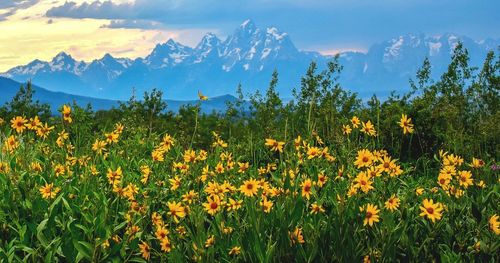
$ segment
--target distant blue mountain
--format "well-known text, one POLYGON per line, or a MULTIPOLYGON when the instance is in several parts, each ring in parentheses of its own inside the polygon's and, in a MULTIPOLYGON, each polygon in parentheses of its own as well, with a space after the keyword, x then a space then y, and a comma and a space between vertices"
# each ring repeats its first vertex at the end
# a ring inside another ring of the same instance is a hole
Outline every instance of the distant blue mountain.
MULTIPOLYGON (((24 83, 30 79, 36 84, 51 90, 86 96, 124 100, 129 99, 134 88, 140 95, 143 91, 155 88, 161 89, 167 98, 179 100, 195 99, 198 89, 210 96, 216 96, 234 93, 238 84, 242 84, 245 93, 266 90, 273 70, 277 69, 280 75, 277 90, 283 98, 291 98, 292 90, 300 85, 300 78, 305 72, 311 61, 316 61, 322 70, 331 56, 324 56, 316 52, 301 51, 296 48, 288 34, 282 32, 273 26, 265 29, 258 28, 252 21, 246 20, 223 41, 212 33, 206 34, 195 48, 185 46, 170 39, 166 43, 158 44, 147 57, 134 59, 115 58, 108 54, 91 62, 76 61, 68 54, 61 52, 49 62, 35 60, 26 65, 13 68, 1 75, 24 83)), ((410 34, 372 45, 367 53, 353 52, 344 52, 340 54, 340 62, 344 67, 340 80, 343 87, 360 94, 363 99, 374 94, 383 97, 393 90, 404 90, 409 86, 408 81, 422 64, 425 57, 429 57, 432 64, 432 74, 434 78, 445 71, 457 42, 461 40, 469 51, 472 65, 480 66, 489 50, 495 50, 499 47, 500 41, 491 39, 475 41, 467 37, 448 34, 437 36, 414 35, 410 34)))
MULTIPOLYGON (((33 101, 37 100, 42 103, 50 104, 52 113, 57 114, 59 108, 64 104, 73 103, 73 102, 82 107, 86 107, 89 103, 94 111, 101 110, 107 110, 119 106, 119 101, 95 98, 77 95, 73 95, 61 92, 53 92, 35 85, 33 86, 34 92, 33 101)), ((236 97, 229 95, 221 96, 210 98, 206 101, 192 100, 188 101, 172 100, 164 100, 167 104, 167 110, 177 112, 184 105, 196 105, 197 103, 201 103, 201 111, 205 113, 210 113, 214 111, 219 112, 225 111, 227 107, 227 102, 232 102, 236 101, 236 97)), ((0 77, 0 106, 10 101, 18 91, 22 84, 8 78, 0 77)))

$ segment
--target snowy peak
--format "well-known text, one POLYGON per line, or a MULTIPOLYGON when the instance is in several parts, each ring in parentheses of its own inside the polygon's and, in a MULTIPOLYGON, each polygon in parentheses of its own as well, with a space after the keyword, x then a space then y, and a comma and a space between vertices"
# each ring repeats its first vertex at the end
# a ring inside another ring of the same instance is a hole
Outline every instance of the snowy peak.
POLYGON ((74 63, 75 61, 71 56, 64 52, 60 52, 51 60, 52 64, 65 64, 74 63))
POLYGON ((268 36, 271 36, 274 40, 278 41, 282 41, 284 38, 288 36, 288 34, 287 33, 283 33, 279 32, 279 30, 275 27, 270 27, 272 28, 267 28, 266 32, 268 36))
POLYGON ((257 29, 256 25, 254 23, 251 19, 247 19, 242 23, 236 31, 237 32, 246 32, 247 34, 251 34, 255 32, 257 29))
POLYGON ((195 49, 200 50, 206 50, 211 49, 214 47, 218 47, 221 43, 221 41, 215 34, 211 33, 207 33, 202 39, 195 49))
POLYGON ((147 56, 144 60, 144 64, 156 69, 174 66, 181 63, 188 57, 192 54, 192 49, 177 42, 170 38, 166 43, 162 44, 158 44, 154 49, 151 54, 147 56))
POLYGON ((57 71, 71 71, 76 73, 80 73, 79 72, 81 68, 79 67, 81 63, 80 63, 75 60, 69 55, 64 52, 61 52, 55 56, 49 64, 50 66, 50 70, 54 72, 57 71))
POLYGON ((127 68, 131 65, 133 61, 131 59, 125 58, 116 58, 111 55, 112 54, 106 53, 102 58, 98 60, 94 60, 93 63, 97 63, 106 67, 113 68, 123 68, 123 69, 127 68))
POLYGON ((216 35, 212 33, 207 33, 202 39, 195 49, 194 55, 194 59, 193 63, 197 64, 207 60, 208 59, 218 60, 221 55, 221 41, 216 35))
POLYGON ((396 38, 394 38, 381 44, 383 51, 382 57, 384 63, 390 63, 407 59, 409 57, 414 57, 416 54, 430 57, 443 56, 447 57, 452 54, 459 41, 468 42, 470 39, 452 34, 446 34, 439 36, 426 36, 423 34, 409 34, 407 35, 402 35, 396 38))

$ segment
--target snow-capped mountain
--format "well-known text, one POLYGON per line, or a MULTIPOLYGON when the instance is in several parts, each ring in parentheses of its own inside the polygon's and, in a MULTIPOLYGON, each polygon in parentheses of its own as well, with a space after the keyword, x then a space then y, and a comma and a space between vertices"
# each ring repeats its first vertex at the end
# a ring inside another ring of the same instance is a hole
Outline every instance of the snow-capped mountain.
MULTIPOLYGON (((147 57, 134 59, 115 58, 108 54, 91 62, 77 61, 63 51, 49 62, 36 60, 24 66, 16 67, 1 75, 23 82, 30 79, 36 84, 52 90, 111 99, 127 99, 131 94, 133 88, 139 93, 154 87, 162 89, 168 98, 183 99, 193 99, 199 89, 210 96, 233 94, 237 85, 241 83, 245 92, 266 89, 273 69, 277 69, 280 75, 278 90, 283 97, 290 97, 292 88, 300 86, 300 79, 313 59, 322 69, 331 57, 310 51, 301 51, 296 48, 288 34, 274 27, 263 29, 259 28, 250 20, 246 20, 224 40, 219 39, 215 34, 207 33, 196 47, 192 48, 170 39, 166 43, 158 44, 147 57)), ((357 92, 363 97, 370 96, 374 93, 383 97, 393 90, 405 89, 408 85, 408 79, 413 76, 425 57, 431 60, 435 77, 446 69, 453 51, 458 41, 462 41, 469 52, 472 65, 480 66, 488 51, 497 49, 500 41, 490 39, 475 41, 467 37, 448 34, 437 36, 415 35, 409 34, 373 45, 366 53, 346 52, 340 54, 340 62, 344 67, 340 81, 344 87, 357 92)))

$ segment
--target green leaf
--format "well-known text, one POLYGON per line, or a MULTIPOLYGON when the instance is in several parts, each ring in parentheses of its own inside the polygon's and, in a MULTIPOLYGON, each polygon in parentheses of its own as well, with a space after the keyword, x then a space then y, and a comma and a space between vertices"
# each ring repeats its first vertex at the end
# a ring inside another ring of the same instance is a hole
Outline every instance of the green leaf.
POLYGON ((39 240, 43 247, 47 247, 48 246, 48 242, 47 239, 44 234, 43 231, 46 227, 46 225, 48 221, 48 219, 44 219, 37 227, 36 232, 37 239, 39 240))
MULTIPOLYGON (((87 242, 81 241, 73 241, 73 244, 78 253, 82 255, 85 259, 92 260, 93 250, 94 250, 93 245, 87 242)), ((77 257, 78 259, 78 254, 77 257)))

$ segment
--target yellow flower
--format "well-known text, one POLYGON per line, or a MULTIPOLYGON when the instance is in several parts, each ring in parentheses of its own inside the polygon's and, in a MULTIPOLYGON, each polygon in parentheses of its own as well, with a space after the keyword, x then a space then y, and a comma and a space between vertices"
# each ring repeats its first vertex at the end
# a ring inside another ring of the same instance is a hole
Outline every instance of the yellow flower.
POLYGON ((121 134, 122 133, 124 129, 124 125, 120 123, 116 123, 115 126, 115 133, 121 134))
POLYGON ((305 243, 305 241, 302 234, 302 228, 296 227, 294 231, 291 234, 290 232, 290 236, 292 243, 293 244, 297 243, 301 244, 305 243))
POLYGON ((474 168, 479 168, 483 167, 485 163, 484 162, 483 160, 479 159, 473 158, 472 163, 469 165, 474 168))
POLYGON ((196 160, 196 152, 193 150, 189 149, 185 151, 183 156, 184 160, 186 163, 195 162, 196 160))
POLYGON ((167 228, 164 227, 159 225, 160 224, 155 224, 158 226, 155 232, 155 235, 158 240, 162 240, 168 238, 168 236, 169 232, 167 228))
POLYGON ((14 135, 10 135, 4 143, 4 146, 6 150, 12 153, 18 148, 20 144, 19 142, 14 135))
POLYGON ((208 100, 208 97, 204 95, 199 91, 198 92, 198 96, 201 101, 205 101, 208 100))
POLYGON ((129 199, 129 200, 133 200, 135 199, 134 197, 137 193, 138 195, 138 188, 135 184, 129 183, 125 189, 123 189, 123 195, 129 199))
POLYGON ((365 217, 363 223, 364 226, 368 225, 371 226, 376 222, 379 222, 379 217, 378 213, 381 211, 377 209, 377 206, 371 204, 367 204, 365 208, 360 208, 362 209, 360 210, 365 212, 365 217))
POLYGON ((171 147, 175 145, 175 141, 173 137, 171 135, 167 134, 165 134, 162 139, 162 142, 159 144, 163 147, 164 151, 169 151, 171 147))
POLYGON ((366 123, 364 122, 362 122, 362 127, 361 131, 366 134, 370 136, 376 136, 376 131, 371 121, 367 121, 366 123))
POLYGON ((463 158, 457 155, 453 154, 449 154, 449 155, 444 156, 443 163, 443 165, 448 166, 458 166, 462 165, 464 161, 463 158))
POLYGON ((442 189, 447 190, 451 181, 452 178, 451 175, 444 173, 440 173, 438 177, 438 183, 441 187, 442 189))
POLYGON ((110 132, 112 133, 106 133, 105 135, 107 144, 108 143, 117 143, 118 141, 119 134, 114 132, 110 132))
POLYGON ((107 144, 105 141, 103 141, 96 139, 93 145, 92 146, 92 150, 96 152, 96 153, 100 155, 106 150, 105 148, 107 144))
POLYGON ((36 130, 37 135, 42 138, 46 139, 50 133, 54 128, 54 126, 50 126, 50 128, 47 123, 44 124, 39 126, 36 130))
POLYGON ((63 175, 66 171, 66 167, 60 164, 56 164, 53 169, 56 176, 58 176, 63 175))
POLYGON ((159 162, 163 162, 164 160, 164 154, 165 152, 161 150, 155 150, 151 153, 153 161, 159 162))
POLYGON ((119 167, 114 171, 109 168, 108 167, 107 177, 110 184, 115 184, 120 182, 121 181, 122 171, 121 167, 119 167))
POLYGON ((348 193, 347 192, 348 197, 351 197, 357 194, 358 192, 358 188, 353 185, 352 184, 349 188, 348 193))
POLYGON ((424 189, 420 187, 416 189, 415 192, 417 196, 419 196, 423 194, 424 190, 424 189))
POLYGON ((126 232, 126 234, 130 236, 131 237, 132 237, 137 233, 140 231, 140 227, 137 226, 137 225, 133 225, 129 227, 127 227, 126 232))
POLYGON ((324 213, 325 211, 325 210, 322 206, 315 203, 314 202, 311 206, 311 212, 310 212, 311 214, 324 213))
POLYGON ((264 212, 267 213, 269 213, 270 212, 273 205, 273 202, 268 200, 266 197, 267 196, 263 196, 261 201, 260 202, 261 207, 262 207, 264 212))
POLYGON ((142 165, 140 168, 142 176, 141 181, 141 183, 146 184, 148 180, 151 173, 151 169, 146 165, 142 165))
POLYGON ((373 161, 373 155, 370 151, 366 149, 363 149, 358 151, 356 160, 354 163, 354 165, 356 165, 358 169, 363 167, 367 167, 371 165, 373 161))
POLYGON ((496 214, 494 214, 494 215, 490 217, 489 222, 490 229, 497 235, 499 235, 500 233, 500 225, 499 216, 496 214))
POLYGON ((189 203, 187 204, 192 204, 194 199, 196 198, 198 194, 193 191, 195 190, 192 190, 182 196, 184 202, 189 203))
POLYGON ((169 179, 169 181, 171 186, 170 189, 171 190, 173 191, 177 189, 181 186, 181 179, 177 176, 173 177, 175 178, 169 179))
POLYGON ((161 240, 160 245, 162 251, 165 252, 171 252, 172 246, 170 240, 167 238, 165 238, 161 240))
POLYGON ((459 171, 458 174, 459 180, 459 184, 460 186, 464 186, 466 188, 472 185, 473 185, 473 181, 471 172, 469 171, 459 171))
POLYGON ((485 182, 482 180, 480 180, 476 185, 481 188, 485 188, 486 186, 485 182))
POLYGON ((373 178, 381 176, 382 171, 380 170, 378 166, 373 166, 369 167, 366 171, 366 174, 371 178, 373 178))
POLYGON ((54 187, 53 183, 49 184, 46 183, 45 186, 41 187, 40 187, 39 191, 44 199, 51 199, 55 198, 60 189, 59 187, 54 187))
POLYGON ((298 151, 300 149, 302 141, 302 139, 300 135, 299 134, 295 140, 294 138, 294 142, 295 150, 298 151))
POLYGON ((421 211, 420 216, 425 217, 426 217, 432 221, 433 223, 437 220, 441 219, 442 215, 441 213, 443 209, 443 208, 442 204, 438 202, 434 203, 432 199, 424 199, 422 204, 423 205, 419 207, 421 211))
POLYGON ((110 247, 110 245, 109 240, 105 240, 101 245, 103 249, 106 249, 110 247))
POLYGON ((30 117, 29 122, 26 123, 26 128, 30 129, 31 130, 37 130, 41 125, 41 123, 38 116, 33 117, 35 118, 31 118, 30 117))
POLYGON ((186 213, 185 212, 185 208, 180 204, 182 203, 173 202, 169 202, 167 203, 168 209, 169 209, 168 214, 173 217, 175 222, 179 222, 179 218, 181 218, 185 217, 186 213))
POLYGON ((11 120, 11 128, 16 130, 17 133, 21 133, 26 129, 26 125, 25 125, 27 121, 24 117, 20 116, 17 116, 11 120))
POLYGON ((218 174, 220 174, 224 173, 225 170, 223 165, 220 161, 216 166, 215 168, 215 172, 218 174))
POLYGON ((406 114, 402 114, 402 116, 399 122, 400 127, 403 128, 403 132, 404 134, 408 133, 412 134, 414 130, 413 126, 414 126, 411 122, 411 118, 408 118, 406 114))
POLYGON ((6 162, 0 162, 0 174, 5 174, 9 173, 10 169, 10 167, 8 163, 6 162))
POLYGON ((242 184, 239 189, 245 196, 249 197, 253 197, 257 192, 259 187, 258 182, 254 179, 250 179, 243 182, 243 186, 242 184))
POLYGON ((179 162, 177 163, 173 163, 173 168, 179 170, 180 170, 181 173, 186 174, 188 173, 190 166, 188 164, 179 162))
POLYGON ((308 147, 307 153, 308 157, 308 159, 312 159, 318 157, 321 151, 320 150, 318 147, 308 147))
POLYGON ((210 235, 212 236, 208 236, 210 237, 206 240, 205 245, 206 248, 213 246, 215 243, 215 237, 214 235, 210 235))
POLYGON ((232 250, 229 251, 229 255, 233 256, 234 255, 239 255, 241 252, 241 247, 237 246, 234 247, 230 249, 232 250))
POLYGON ((456 170, 455 166, 447 165, 449 166, 445 166, 440 169, 440 176, 441 174, 445 175, 449 175, 450 177, 456 175, 456 170))
POLYGON ((140 251, 141 249, 142 256, 144 259, 149 260, 150 256, 150 247, 146 242, 142 241, 139 245, 140 251))
POLYGON ((354 128, 358 128, 360 124, 360 121, 358 117, 357 116, 353 116, 351 120, 351 122, 354 128))
POLYGON ((72 123, 71 110, 71 108, 69 106, 65 105, 63 105, 63 112, 62 110, 63 116, 63 120, 69 122, 67 123, 72 123))
POLYGON ((197 157, 196 156, 196 161, 202 161, 206 160, 208 156, 208 152, 204 150, 200 150, 197 157))
POLYGON ((318 175, 317 185, 322 188, 328 179, 328 177, 324 175, 324 172, 320 172, 318 175))
POLYGON ((395 161, 397 160, 391 160, 391 157, 389 156, 385 156, 381 158, 381 164, 380 164, 377 166, 380 171, 383 172, 390 173, 391 169, 391 167, 394 167, 395 165, 395 161))
POLYGON ((243 162, 237 162, 239 168, 238 173, 243 173, 249 169, 249 163, 247 162, 241 163, 243 162))
POLYGON ((221 203, 219 198, 218 195, 214 195, 211 197, 207 197, 207 202, 203 204, 203 205, 205 209, 209 214, 213 216, 214 215, 221 209, 221 203))
POLYGON ((343 125, 342 129, 343 133, 343 134, 348 135, 352 132, 352 130, 350 126, 351 125, 343 125))
POLYGON ((283 151, 283 147, 285 143, 286 142, 280 142, 273 139, 266 139, 266 141, 265 145, 271 148, 272 151, 276 151, 282 153, 283 151))
POLYGON ((355 182, 354 187, 358 188, 365 193, 369 192, 371 189, 375 189, 374 188, 372 185, 372 181, 371 181, 369 176, 367 176, 366 172, 361 171, 355 179, 354 182, 355 182))
POLYGON ((302 193, 302 197, 305 197, 308 201, 310 198, 310 197, 312 190, 312 183, 311 179, 306 179, 301 183, 302 193))
POLYGON ((243 200, 235 200, 231 198, 229 198, 229 202, 227 204, 227 210, 228 212, 232 210, 236 211, 237 210, 241 208, 243 200))
POLYGON ((397 210, 400 204, 400 199, 398 198, 393 194, 385 203, 385 208, 391 211, 397 210))
POLYGON ((162 217, 159 213, 155 212, 153 212, 151 216, 151 218, 153 225, 157 226, 158 227, 163 225, 163 221, 162 217))

